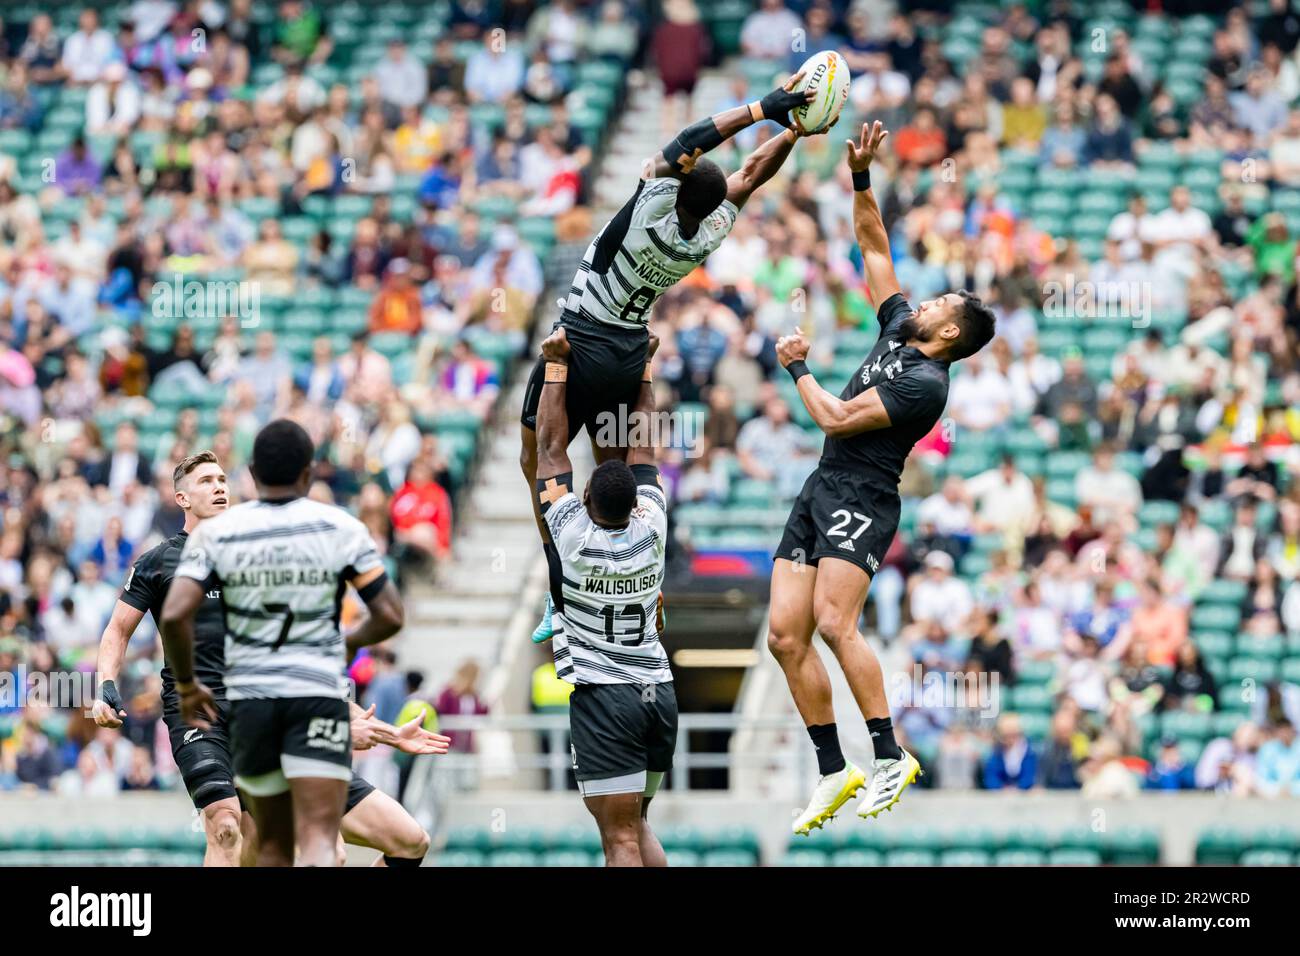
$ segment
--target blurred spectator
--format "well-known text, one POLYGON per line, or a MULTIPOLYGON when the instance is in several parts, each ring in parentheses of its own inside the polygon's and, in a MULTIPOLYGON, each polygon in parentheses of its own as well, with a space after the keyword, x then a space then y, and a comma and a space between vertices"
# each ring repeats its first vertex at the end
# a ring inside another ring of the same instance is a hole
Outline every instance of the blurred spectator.
POLYGON ((1019 719, 1015 714, 1004 714, 998 719, 995 744, 984 765, 982 779, 984 788, 990 790, 1014 789, 1027 790, 1034 786, 1038 770, 1038 755, 1022 731, 1019 719))

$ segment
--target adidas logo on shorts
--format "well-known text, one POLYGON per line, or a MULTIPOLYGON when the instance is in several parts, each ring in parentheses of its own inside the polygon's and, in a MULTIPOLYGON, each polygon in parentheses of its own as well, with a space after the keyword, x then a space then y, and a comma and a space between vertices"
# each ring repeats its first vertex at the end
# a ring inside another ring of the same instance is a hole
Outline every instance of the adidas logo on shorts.
POLYGON ((855 552, 855 549, 851 540, 845 540, 838 545, 839 549, 844 550, 851 552, 855 552))

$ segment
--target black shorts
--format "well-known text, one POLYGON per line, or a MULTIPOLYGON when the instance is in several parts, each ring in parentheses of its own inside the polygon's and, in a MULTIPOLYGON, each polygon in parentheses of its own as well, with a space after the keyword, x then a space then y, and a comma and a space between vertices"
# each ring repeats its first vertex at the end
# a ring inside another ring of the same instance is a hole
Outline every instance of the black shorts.
MULTIPOLYGON (((644 329, 633 330, 576 319, 563 320, 570 349, 566 387, 566 410, 569 422, 570 442, 584 426, 593 440, 598 435, 601 415, 619 416, 615 421, 626 422, 637 401, 646 360, 648 331, 644 329)), ((529 378, 520 422, 529 429, 536 430, 536 417, 544 375, 545 362, 539 357, 529 378)))
POLYGON ((344 813, 349 813, 363 800, 375 791, 375 787, 354 772, 349 782, 344 813))
POLYGON ((872 575, 877 572, 898 528, 902 503, 896 491, 882 488, 858 472, 822 463, 806 481, 795 501, 774 557, 815 566, 821 558, 834 557, 853 563, 872 575))
POLYGON ((678 714, 674 684, 670 681, 657 684, 585 684, 577 686, 570 698, 571 755, 576 778, 585 796, 646 791, 647 773, 666 773, 671 767, 677 736, 678 714), (602 781, 601 785, 583 786, 588 781, 602 781))
POLYGON ((237 797, 229 734, 229 703, 218 702, 218 718, 207 731, 187 725, 176 710, 165 709, 163 719, 168 730, 172 754, 193 805, 200 810, 218 801, 237 797))
POLYGON ((290 778, 330 778, 348 781, 352 778, 350 720, 348 702, 340 698, 304 697, 232 701, 230 727, 237 786, 252 796, 273 796, 287 791, 290 778))

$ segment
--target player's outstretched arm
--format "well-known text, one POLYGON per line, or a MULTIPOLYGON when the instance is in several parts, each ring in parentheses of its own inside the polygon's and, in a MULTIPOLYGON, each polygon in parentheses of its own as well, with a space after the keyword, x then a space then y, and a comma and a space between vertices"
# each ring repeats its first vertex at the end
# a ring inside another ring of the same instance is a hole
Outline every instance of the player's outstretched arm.
POLYGON ((211 721, 217 718, 214 698, 208 688, 195 679, 193 658, 194 640, 194 617, 205 596, 204 584, 192 577, 182 576, 179 568, 166 597, 159 626, 168 662, 175 677, 176 689, 180 697, 181 715, 187 724, 204 729, 209 729, 211 721))
POLYGON ((890 252, 889 238, 877 203, 870 185, 869 167, 889 134, 877 120, 871 124, 863 124, 859 142, 847 141, 848 165, 853 175, 854 187, 853 219, 855 235, 863 256, 865 272, 871 295, 877 306, 900 291, 890 252))
POLYGON ((543 484, 546 480, 572 473, 572 466, 567 453, 569 430, 566 401, 569 346, 564 328, 559 328, 543 343, 541 351, 546 364, 543 384, 537 414, 537 470, 538 492, 543 498, 543 505, 547 504, 543 484))
POLYGON ((811 101, 815 95, 813 90, 794 92, 793 88, 803 76, 802 72, 791 77, 786 84, 755 101, 708 117, 685 128, 655 156, 646 162, 645 178, 673 177, 682 178, 692 170, 696 161, 702 156, 741 131, 762 120, 772 120, 787 128, 791 126, 790 110, 811 101))
POLYGON ((801 399, 816 424, 830 438, 843 438, 865 432, 887 427, 892 423, 876 388, 871 388, 846 401, 825 390, 806 367, 805 361, 810 345, 800 329, 796 328, 795 333, 777 340, 777 355, 780 362, 795 378, 801 399))
POLYGON ((752 193, 772 178, 782 166, 798 139, 805 136, 823 135, 838 122, 838 117, 828 127, 813 133, 806 132, 796 118, 792 120, 792 125, 778 135, 771 138, 748 155, 741 169, 727 177, 727 198, 738 208, 742 207, 752 193))
POLYGON ((395 635, 404 626, 404 608, 399 592, 380 564, 353 578, 351 582, 367 608, 369 614, 344 637, 349 662, 360 648, 379 643, 395 635))
POLYGON ((647 360, 633 413, 634 427, 630 430, 639 441, 629 447, 626 461, 629 467, 656 463, 656 451, 653 438, 657 430, 650 426, 650 416, 654 415, 656 405, 649 361, 647 360))
POLYGON ((115 683, 121 669, 129 642, 143 617, 144 612, 120 600, 116 603, 112 615, 101 636, 97 658, 97 673, 100 684, 101 697, 93 702, 92 717, 99 727, 116 728, 122 726, 122 718, 126 716, 125 707, 115 683))

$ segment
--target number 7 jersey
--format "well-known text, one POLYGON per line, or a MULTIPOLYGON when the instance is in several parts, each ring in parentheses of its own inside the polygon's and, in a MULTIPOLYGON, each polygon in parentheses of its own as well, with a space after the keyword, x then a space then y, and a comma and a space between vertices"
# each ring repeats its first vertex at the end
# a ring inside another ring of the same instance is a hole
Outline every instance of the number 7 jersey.
POLYGON ((554 501, 544 514, 560 558, 561 580, 554 589, 556 625, 552 643, 557 676, 573 684, 655 684, 673 680, 668 659, 656 627, 656 610, 664 575, 667 526, 666 503, 655 466, 639 465, 633 469, 638 481, 637 503, 625 528, 613 530, 594 523, 580 499, 571 491, 554 501))
POLYGON ((595 237, 584 254, 564 304, 564 315, 636 330, 646 325, 651 307, 664 292, 688 274, 720 246, 735 224, 739 209, 726 199, 703 220, 690 238, 683 237, 675 208, 680 183, 676 178, 666 177, 640 181, 635 194, 595 237))
POLYGON ((312 697, 347 698, 349 690, 345 676, 346 654, 339 622, 347 581, 383 565, 370 534, 361 522, 338 507, 301 497, 289 500, 245 502, 200 523, 190 535, 174 575, 220 587, 225 619, 225 686, 230 700, 312 697))

